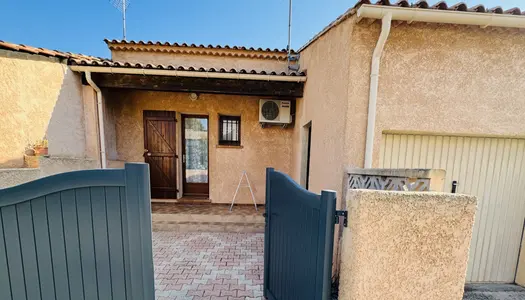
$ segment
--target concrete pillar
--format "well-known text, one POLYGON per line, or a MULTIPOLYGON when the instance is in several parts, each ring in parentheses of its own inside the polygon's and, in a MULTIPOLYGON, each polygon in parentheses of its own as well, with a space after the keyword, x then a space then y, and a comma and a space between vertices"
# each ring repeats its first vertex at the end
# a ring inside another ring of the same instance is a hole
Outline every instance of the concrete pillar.
POLYGON ((462 300, 467 266, 469 249, 477 202, 474 196, 428 192, 396 192, 361 190, 348 190, 347 195, 347 205, 349 212, 349 227, 344 229, 342 247, 339 294, 339 300, 369 300, 380 299, 399 300, 403 299, 448 300, 462 300))

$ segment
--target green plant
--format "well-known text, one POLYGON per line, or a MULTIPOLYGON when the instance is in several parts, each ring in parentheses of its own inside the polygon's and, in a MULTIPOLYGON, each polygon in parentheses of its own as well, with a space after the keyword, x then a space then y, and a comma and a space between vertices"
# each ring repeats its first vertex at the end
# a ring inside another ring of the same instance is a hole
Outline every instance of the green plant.
POLYGON ((40 139, 42 140, 37 140, 33 145, 33 149, 36 148, 47 148, 48 146, 48 140, 46 139, 40 139))

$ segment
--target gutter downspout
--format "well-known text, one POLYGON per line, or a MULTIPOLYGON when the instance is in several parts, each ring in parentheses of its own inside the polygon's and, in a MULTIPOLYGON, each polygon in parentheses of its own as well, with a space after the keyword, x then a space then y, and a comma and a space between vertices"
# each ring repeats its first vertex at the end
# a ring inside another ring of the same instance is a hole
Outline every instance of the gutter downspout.
POLYGON ((100 89, 94 82, 91 77, 91 71, 86 71, 85 73, 86 79, 89 85, 95 90, 97 101, 97 113, 98 117, 99 135, 100 148, 101 169, 107 169, 105 140, 104 127, 103 105, 102 104, 102 93, 100 89))
POLYGON ((379 75, 381 56, 383 52, 384 46, 389 35, 391 27, 392 13, 389 12, 382 17, 382 25, 381 32, 372 56, 370 79, 369 101, 368 112, 368 117, 366 138, 365 159, 364 168, 372 168, 373 155, 374 139, 375 130, 376 112, 377 99, 378 89, 379 75))

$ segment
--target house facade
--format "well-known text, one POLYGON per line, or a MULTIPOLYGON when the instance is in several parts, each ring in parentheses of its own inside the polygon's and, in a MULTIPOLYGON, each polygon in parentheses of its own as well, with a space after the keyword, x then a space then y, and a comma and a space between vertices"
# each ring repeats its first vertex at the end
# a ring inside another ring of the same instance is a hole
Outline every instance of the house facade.
POLYGON ((467 280, 471 282, 514 282, 524 275, 517 270, 525 213, 525 185, 521 184, 525 162, 525 125, 522 121, 525 116, 525 99, 521 93, 521 87, 525 86, 525 60, 522 54, 525 47, 524 19, 518 8, 504 12, 499 7, 491 11, 484 8, 425 7, 426 2, 420 2, 421 7, 403 7, 408 3, 401 1, 396 5, 359 5, 342 16, 301 49, 300 66, 309 74, 303 98, 297 101, 297 115, 294 130, 294 150, 293 177, 300 182, 309 181, 309 188, 317 192, 321 189, 335 189, 341 196, 345 186, 341 176, 347 167, 402 168, 429 168, 447 170, 443 191, 472 194, 478 197, 479 201, 470 253, 467 280), (461 17, 494 16, 512 20, 518 28, 477 25, 451 24, 435 21, 447 19, 447 14, 460 16, 454 22, 462 22, 461 17), (370 114, 371 80, 375 76, 378 80, 370 166, 366 164, 367 142, 370 114), (380 59, 378 75, 370 74, 373 55, 385 25, 383 19, 390 11, 393 15, 380 59), (399 12, 412 14, 410 18, 420 18, 419 13, 430 13, 434 21, 418 22, 403 21, 399 12), (309 131, 311 135, 309 178, 305 179, 306 169, 302 155, 306 153, 309 131), (366 10, 378 10, 378 18, 365 16, 366 10))
MULTIPOLYGON (((257 203, 264 203, 265 166, 278 165, 289 173, 291 163, 292 129, 279 126, 260 127, 259 118, 259 100, 264 98, 277 99, 292 99, 277 95, 283 87, 296 86, 301 93, 303 75, 285 73, 288 67, 287 56, 285 50, 255 49, 225 49, 221 47, 169 44, 158 45, 151 42, 107 41, 114 62, 124 61, 132 65, 138 64, 142 67, 151 66, 174 66, 197 70, 201 68, 208 70, 207 75, 193 78, 188 77, 181 87, 172 78, 161 75, 151 75, 144 89, 143 75, 135 74, 111 75, 108 67, 106 73, 92 73, 95 80, 101 84, 104 106, 107 160, 110 167, 116 167, 130 161, 147 161, 151 167, 153 197, 177 199, 186 196, 194 196, 209 199, 214 203, 231 203, 243 170, 248 174, 257 203), (245 71, 255 77, 259 76, 265 80, 225 79, 206 78, 214 73, 229 74, 240 78, 245 71), (273 77, 282 77, 291 81, 272 81, 273 77), (244 83, 249 89, 239 88, 244 83)), ((77 60, 75 68, 99 68, 97 60, 77 60)), ((237 203, 252 203, 252 199, 249 190, 241 188, 237 203)), ((136 70, 136 66, 123 69, 136 70)), ((96 147, 96 139, 92 144, 96 147)))
MULTIPOLYGON (((22 167, 23 150, 27 143, 45 136, 49 141, 49 155, 62 162, 75 157, 73 168, 67 162, 62 171, 74 168, 90 168, 95 160, 101 166, 101 153, 105 155, 106 167, 121 167, 126 162, 147 161, 151 166, 153 198, 178 199, 188 195, 210 200, 214 203, 230 203, 244 171, 248 174, 256 202, 264 204, 265 166, 275 165, 288 173, 291 169, 292 129, 279 126, 261 126, 259 122, 259 99, 284 99, 289 101, 302 94, 302 87, 306 78, 303 73, 288 73, 287 51, 282 50, 234 48, 225 49, 219 46, 163 45, 107 40, 108 45, 112 52, 113 60, 105 60, 97 58, 63 53, 61 58, 27 54, 29 47, 4 43, 4 47, 19 48, 5 50, 5 72, 20 72, 19 85, 30 85, 31 95, 19 94, 20 99, 10 99, 7 93, 4 101, 16 106, 23 105, 22 118, 18 118, 5 131, 8 135, 18 133, 13 139, 19 142, 16 146, 4 144, 11 152, 4 152, 2 167, 22 167), (26 64, 37 70, 30 75, 41 80, 51 67, 56 72, 56 84, 43 91, 39 90, 42 82, 26 81, 21 77, 27 71, 18 67, 26 64), (27 114, 37 103, 25 103, 21 98, 42 99, 42 93, 50 105, 41 105, 38 118, 27 114), (176 73, 186 80, 181 86, 176 76, 148 75, 146 82, 141 70, 138 74, 130 74, 143 69, 176 73), (100 84, 101 108, 97 103, 97 91, 90 86, 86 78, 86 72, 91 72, 94 82, 100 84), (33 136, 14 130, 20 124, 29 127, 28 131, 38 129, 33 136), (40 68, 33 58, 45 60, 45 68, 40 68), (43 124, 30 123, 35 118, 43 124), (125 74, 114 74, 119 69, 125 74)), ((240 189, 236 203, 253 203, 249 189, 240 189)), ((12 85, 7 80, 5 90, 16 93, 27 88, 12 85)))
MULTIPOLYGON (((195 197, 217 203, 231 203, 243 171, 248 174, 257 203, 264 203, 265 167, 272 166, 286 173, 314 193, 326 188, 337 191, 339 208, 344 204, 345 170, 349 167, 446 169, 445 190, 476 195, 479 199, 467 277, 468 282, 525 282, 525 264, 519 264, 525 209, 525 185, 521 184, 525 168, 525 99, 522 91, 525 84, 525 18, 519 9, 486 8, 482 6, 448 5, 443 2, 433 6, 423 0, 411 6, 406 0, 390 5, 387 0, 373 6, 367 1, 361 1, 298 50, 299 60, 290 62, 286 50, 177 44, 154 42, 105 40, 112 54, 112 60, 4 43, 0 43, 0 101, 8 107, 0 134, 14 141, 10 144, 0 143, 1 167, 19 167, 25 144, 45 136, 49 141, 50 160, 64 168, 119 167, 125 162, 146 160, 150 165, 153 198, 175 199, 195 197), (260 126, 260 99, 290 101, 292 121, 288 126, 260 126), (299 66, 299 71, 290 71, 290 65, 299 66)), ((250 191, 242 188, 237 203, 252 203, 250 191)))

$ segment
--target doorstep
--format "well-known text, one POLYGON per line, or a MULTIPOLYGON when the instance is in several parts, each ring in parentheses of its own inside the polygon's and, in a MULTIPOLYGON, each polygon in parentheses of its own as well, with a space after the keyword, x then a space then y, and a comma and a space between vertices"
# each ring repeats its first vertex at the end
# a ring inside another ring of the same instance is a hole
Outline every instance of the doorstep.
POLYGON ((152 204, 153 203, 158 203, 177 204, 185 204, 202 205, 211 204, 211 199, 207 198, 206 198, 184 197, 183 198, 175 199, 163 199, 155 198, 151 199, 152 204))
POLYGON ((152 205, 152 223, 154 231, 200 232, 236 232, 259 233, 264 232, 264 227, 265 221, 262 215, 264 212, 264 206, 259 206, 258 212, 252 205, 235 205, 232 212, 229 211, 229 205, 221 204, 201 204, 159 203, 154 202, 152 205))

